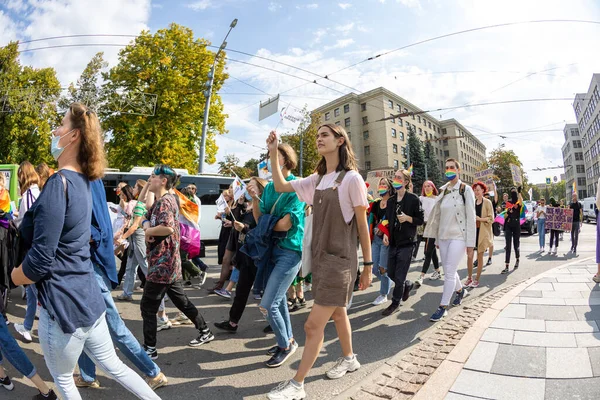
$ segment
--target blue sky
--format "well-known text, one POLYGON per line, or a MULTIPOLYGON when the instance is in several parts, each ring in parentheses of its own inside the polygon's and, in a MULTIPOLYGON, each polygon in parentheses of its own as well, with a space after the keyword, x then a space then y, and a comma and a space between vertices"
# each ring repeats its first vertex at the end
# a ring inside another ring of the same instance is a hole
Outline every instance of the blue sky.
MULTIPOLYGON (((137 34, 141 29, 157 30, 175 22, 192 28, 198 37, 204 37, 219 45, 234 17, 240 20, 228 39, 228 47, 280 61, 323 75, 380 53, 436 36, 481 26, 531 20, 568 19, 600 21, 600 3, 593 0, 560 1, 556 0, 507 1, 475 0, 363 0, 325 1, 197 0, 174 1, 126 0, 85 1, 59 0, 0 0, 0 36, 2 45, 10 39, 32 39, 58 35, 93 33, 137 34)), ((471 103, 533 98, 569 98, 587 90, 592 73, 600 71, 600 25, 562 22, 513 25, 453 36, 397 51, 329 77, 361 92, 384 86, 424 109, 448 107, 471 103)), ((547 175, 560 174, 560 170, 535 173, 532 168, 562 165, 561 148, 564 140, 561 131, 565 123, 574 122, 574 115, 570 101, 549 102, 466 108, 444 113, 443 118, 456 118, 483 142, 489 151, 502 143, 517 153, 524 163, 531 181, 542 182, 547 175), (506 134, 506 141, 494 133, 541 129, 545 132, 506 134)), ((232 152, 243 160, 257 155, 260 150, 235 140, 262 146, 266 133, 278 123, 277 115, 258 123, 258 106, 252 104, 269 97, 263 93, 276 94, 302 84, 302 80, 261 69, 231 62, 228 69, 232 77, 222 90, 229 134, 218 139, 219 159, 232 152), (235 79, 249 83, 262 91, 255 90, 235 79)), ((22 55, 22 62, 36 66, 54 66, 65 86, 77 77, 95 52, 103 50, 110 64, 115 65, 118 47, 36 50, 22 55)), ((323 81, 330 88, 309 84, 288 93, 291 97, 281 97, 293 106, 315 108, 351 90, 347 87, 323 81)), ((230 57, 275 69, 307 79, 315 79, 313 75, 256 58, 230 53, 230 57)), ((34 43, 36 47, 53 44, 90 43, 93 39, 67 39, 60 41, 34 43)), ((102 39, 102 43, 126 43, 125 39, 102 39)), ((279 130, 294 129, 294 125, 286 122, 279 130)))

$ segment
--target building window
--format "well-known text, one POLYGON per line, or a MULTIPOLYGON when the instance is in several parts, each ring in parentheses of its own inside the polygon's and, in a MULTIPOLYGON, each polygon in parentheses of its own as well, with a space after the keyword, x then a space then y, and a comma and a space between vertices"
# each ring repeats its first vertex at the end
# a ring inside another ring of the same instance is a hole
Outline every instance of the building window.
POLYGON ((398 112, 402 112, 401 105, 402 104, 397 103, 397 110, 398 112))
POLYGON ((363 134, 363 140, 367 140, 369 137, 369 131, 367 130, 368 131, 364 131, 363 134))
POLYGON ((407 154, 406 150, 406 147, 402 147, 402 154, 405 158, 407 154))
POLYGON ((581 177, 577 178, 577 185, 580 187, 585 187, 586 185, 586 178, 584 177, 581 177))
POLYGON ((447 131, 446 128, 443 128, 442 131, 442 135, 447 135, 447 131))
POLYGON ((368 118, 369 117, 366 116, 362 117, 362 121, 363 125, 367 125, 368 123, 368 118))
POLYGON ((351 133, 349 130, 347 133, 349 140, 351 140, 351 133))
POLYGON ((340 121, 336 121, 335 124, 336 125, 341 126, 341 122, 340 121))
POLYGON ((365 161, 365 168, 366 170, 370 170, 371 168, 371 162, 369 161, 365 161))
POLYGON ((399 126, 403 126, 403 122, 402 119, 398 118, 398 122, 399 126))
POLYGON ((418 128, 418 131, 419 135, 422 135, 423 133, 422 129, 420 128, 418 128))
POLYGON ((350 111, 350 107, 349 104, 345 104, 347 105, 344 105, 344 113, 348 113, 350 111))
POLYGON ((400 131, 400 140, 404 141, 405 140, 404 133, 400 131))
POLYGON ((578 161, 583 161, 583 153, 579 152, 576 152, 575 155, 575 160, 578 161))
POLYGON ((366 145, 368 146, 364 146, 364 154, 365 156, 370 155, 370 146, 366 145))
POLYGON ((388 100, 388 107, 392 109, 394 108, 394 105, 392 100, 388 100))
POLYGON ((330 112, 326 112, 325 115, 325 121, 331 120, 330 119, 330 112))
POLYGON ((448 150, 444 150, 444 157, 449 158, 449 152, 448 150))
POLYGON ((573 147, 576 148, 582 148, 581 141, 579 140, 574 140, 573 143, 573 147))
POLYGON ((399 161, 395 159, 394 158, 393 164, 393 168, 396 170, 400 169, 399 168, 399 161))
POLYGON ((338 117, 340 114, 340 109, 338 108, 337 107, 334 111, 334 117, 338 117))
POLYGON ((395 128, 391 128, 392 137, 395 138, 397 137, 397 132, 395 128))
POLYGON ((576 165, 576 172, 579 173, 585 173, 585 169, 584 165, 576 165))
POLYGON ((361 111, 366 111, 367 108, 366 103, 362 103, 361 106, 361 111))
POLYGON ((345 126, 346 127, 350 127, 350 118, 345 118, 344 122, 345 126))
POLYGON ((393 144, 393 153, 396 153, 397 155, 398 151, 398 146, 395 144, 393 144))
MULTIPOLYGON (((431 122, 428 122, 428 128, 431 129, 432 128, 431 124, 431 122)), ((433 128, 434 130, 435 128, 436 127, 433 128)))
POLYGON ((418 123, 421 123, 421 117, 419 116, 417 116, 418 120, 418 123))

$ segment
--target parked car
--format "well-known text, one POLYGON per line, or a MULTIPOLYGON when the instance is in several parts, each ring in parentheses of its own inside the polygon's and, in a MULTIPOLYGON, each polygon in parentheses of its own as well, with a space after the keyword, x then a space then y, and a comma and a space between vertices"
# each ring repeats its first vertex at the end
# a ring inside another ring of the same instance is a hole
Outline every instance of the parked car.
POLYGON ((596 200, 594 197, 588 197, 583 200, 583 220, 588 223, 591 221, 596 221, 596 208, 595 204, 596 200))
POLYGON ((526 201, 525 200, 524 204, 526 208, 525 215, 526 213, 526 222, 521 225, 521 229, 527 231, 531 235, 537 233, 537 224, 534 217, 534 210, 536 207, 536 202, 526 201))

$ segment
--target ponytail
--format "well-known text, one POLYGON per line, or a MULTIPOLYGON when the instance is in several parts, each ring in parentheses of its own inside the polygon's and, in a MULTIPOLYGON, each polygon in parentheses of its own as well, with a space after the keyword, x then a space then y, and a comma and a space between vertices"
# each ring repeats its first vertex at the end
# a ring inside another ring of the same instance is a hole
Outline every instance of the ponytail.
POLYGON ((79 130, 80 136, 80 145, 77 158, 83 173, 91 181, 98 179, 104 176, 105 169, 107 165, 103 141, 103 137, 98 118, 95 112, 89 109, 84 105, 80 103, 73 103, 70 107, 72 128, 79 130))

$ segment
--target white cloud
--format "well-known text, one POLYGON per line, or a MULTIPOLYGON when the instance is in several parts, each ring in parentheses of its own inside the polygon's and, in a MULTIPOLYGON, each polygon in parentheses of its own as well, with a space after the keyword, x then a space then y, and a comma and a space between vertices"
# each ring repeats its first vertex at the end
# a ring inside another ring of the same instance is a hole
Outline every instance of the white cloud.
POLYGON ((338 49, 345 48, 349 46, 354 43, 354 39, 350 38, 346 39, 341 39, 337 40, 335 45, 331 46, 325 46, 325 50, 338 49))
POLYGON ((296 9, 310 9, 312 10, 320 8, 318 3, 311 3, 309 4, 302 4, 296 5, 296 9))
POLYGON ((348 24, 338 26, 335 28, 336 30, 345 34, 348 34, 354 27, 354 22, 353 22, 346 23, 348 24))
POLYGON ((152 6, 152 8, 161 9, 163 9, 164 6, 162 4, 158 3, 153 3, 152 6))
POLYGON ((282 7, 279 3, 275 2, 270 2, 268 8, 268 10, 272 12, 276 12, 277 10, 282 8, 282 7))
POLYGON ((338 5, 341 9, 345 10, 351 7, 353 5, 349 3, 338 3, 338 5))
POLYGON ((213 5, 211 0, 199 0, 192 3, 190 3, 186 4, 186 7, 191 9, 195 11, 200 11, 205 10, 213 5))

